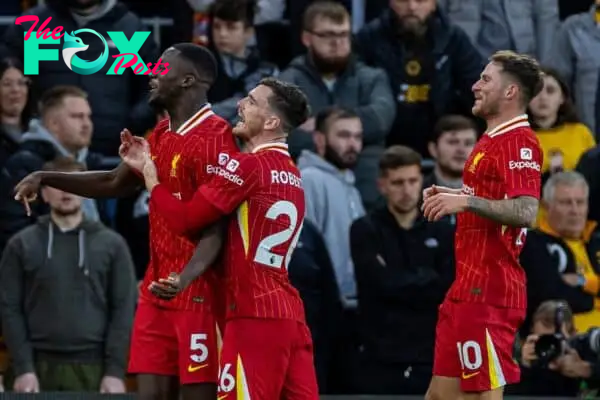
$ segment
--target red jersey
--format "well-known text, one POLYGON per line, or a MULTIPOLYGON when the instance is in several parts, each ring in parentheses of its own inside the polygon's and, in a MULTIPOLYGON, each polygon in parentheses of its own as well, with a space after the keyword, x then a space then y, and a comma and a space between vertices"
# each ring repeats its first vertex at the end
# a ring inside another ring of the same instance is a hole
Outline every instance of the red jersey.
MULTIPOLYGON (((525 274, 519 263, 519 255, 525 242, 527 228, 505 226, 471 212, 463 212, 458 215, 455 242, 456 278, 448 293, 447 298, 462 301, 483 303, 499 307, 526 308, 526 279, 525 274)), ((491 200, 499 200, 524 196, 540 198, 542 153, 538 140, 527 122, 527 116, 523 115, 507 122, 486 133, 477 143, 465 165, 463 173, 463 193, 491 200)))
POLYGON ((200 192, 206 200, 225 214, 236 213, 230 217, 224 258, 227 310, 227 318, 248 317, 305 320, 303 304, 298 292, 291 284, 288 277, 287 268, 292 253, 298 241, 305 214, 305 200, 299 172, 289 155, 285 144, 268 144, 255 148, 252 154, 237 154, 225 157, 215 167, 215 179, 209 185, 200 187, 200 192))
MULTIPOLYGON (((169 119, 159 122, 149 139, 151 156, 155 162, 160 182, 166 186, 173 195, 183 200, 191 198, 199 186, 208 182, 211 176, 205 172, 208 165, 215 164, 221 151, 237 151, 231 128, 227 122, 213 113, 207 104, 176 131, 171 131, 169 119)), ((213 277, 210 272, 193 282, 181 294, 171 301, 163 301, 152 295, 147 288, 152 281, 167 277, 171 272, 180 273, 193 254, 197 243, 196 235, 179 235, 173 232, 164 218, 152 209, 152 203, 150 203, 149 217, 150 235, 150 259, 141 289, 142 298, 168 308, 199 311, 205 306, 210 307, 211 299, 208 288, 213 277)))

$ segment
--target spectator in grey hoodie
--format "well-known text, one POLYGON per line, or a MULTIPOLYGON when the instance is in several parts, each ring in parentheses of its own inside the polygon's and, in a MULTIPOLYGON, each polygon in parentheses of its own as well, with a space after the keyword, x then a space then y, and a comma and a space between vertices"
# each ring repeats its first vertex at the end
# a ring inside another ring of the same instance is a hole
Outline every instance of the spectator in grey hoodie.
MULTIPOLYGON (((99 391, 105 393, 125 393, 124 379, 130 332, 133 320, 136 291, 132 260, 124 240, 117 234, 99 223, 85 219, 82 209, 81 198, 54 188, 42 187, 42 197, 50 206, 50 215, 41 217, 37 224, 27 227, 11 238, 0 261, 0 293, 3 331, 11 361, 5 384, 18 392, 61 391, 99 391)), ((85 170, 84 166, 67 156, 45 164, 44 170, 69 172, 85 170)))
MULTIPOLYGON (((47 212, 46 205, 38 203, 33 206, 32 215, 28 217, 22 205, 14 200, 12 190, 19 181, 30 173, 39 170, 45 162, 50 161, 59 156, 69 156, 86 165, 88 169, 98 169, 101 162, 101 155, 88 152, 93 130, 90 107, 87 98, 87 94, 77 87, 69 86, 57 86, 44 93, 40 101, 40 119, 31 121, 29 131, 23 135, 19 148, 6 162, 0 174, 0 219, 2 223, 0 231, 0 251, 11 235, 28 225, 35 222, 34 218, 47 212)), ((95 199, 83 199, 83 211, 89 220, 99 220, 99 212, 95 199)))
POLYGON ((363 130, 361 121, 357 114, 350 110, 338 108, 329 108, 320 112, 316 117, 315 142, 318 154, 304 149, 298 160, 298 167, 301 172, 306 201, 306 218, 312 222, 322 235, 331 258, 343 305, 348 309, 356 306, 356 285, 350 251, 349 236, 350 226, 354 220, 363 216, 365 212, 360 195, 355 186, 355 179, 352 170, 358 159, 358 155, 361 151, 363 130))
POLYGON ((298 154, 302 149, 313 150, 311 134, 315 128, 315 115, 325 108, 335 105, 353 109, 360 118, 363 128, 363 148, 354 169, 356 176, 356 185, 367 208, 375 206, 381 199, 376 184, 378 169, 378 161, 384 149, 386 138, 395 119, 396 107, 387 75, 383 70, 369 67, 356 60, 351 50, 351 23, 349 13, 341 3, 330 1, 313 2, 305 11, 303 24, 302 41, 307 50, 307 54, 296 58, 281 75, 281 79, 298 85, 308 97, 313 115, 299 130, 294 131, 290 137, 291 153, 298 154))

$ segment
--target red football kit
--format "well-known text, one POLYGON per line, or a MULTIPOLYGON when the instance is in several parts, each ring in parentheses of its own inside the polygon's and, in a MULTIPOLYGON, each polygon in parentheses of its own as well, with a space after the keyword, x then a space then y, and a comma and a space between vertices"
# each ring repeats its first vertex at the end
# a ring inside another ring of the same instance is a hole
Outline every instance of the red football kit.
MULTIPOLYGON (((201 278, 196 280, 176 298, 170 301, 161 300, 151 294, 148 289, 151 282, 168 276, 171 272, 180 273, 195 251, 198 234, 204 226, 188 224, 184 226, 173 224, 154 210, 155 205, 151 195, 149 216, 150 234, 150 260, 141 288, 141 295, 133 326, 129 368, 129 373, 136 373, 179 376, 182 384, 209 382, 217 382, 218 374, 217 323, 219 319, 218 313, 220 308, 217 299, 213 294, 215 276, 211 270, 201 278)), ((162 185, 172 196, 186 200, 191 198, 199 186, 207 182, 211 177, 206 171, 208 166, 216 163, 221 152, 238 151, 229 124, 212 112, 210 106, 206 105, 176 131, 171 131, 169 119, 159 122, 149 139, 151 156, 156 164, 158 175, 162 185)))
POLYGON ((219 399, 273 399, 310 400, 319 399, 313 360, 312 340, 305 322, 303 303, 296 289, 289 282, 287 268, 292 252, 298 241, 305 214, 305 201, 299 172, 290 158, 285 144, 266 144, 255 148, 252 154, 237 153, 224 155, 212 169, 215 177, 208 185, 203 185, 191 201, 183 202, 177 200, 158 184, 151 193, 161 205, 161 212, 179 219, 183 218, 196 224, 210 224, 224 215, 232 214, 228 223, 227 239, 223 257, 226 299, 226 326, 220 360, 219 399))
MULTIPOLYGON (((434 375, 461 378, 461 390, 468 392, 479 392, 491 390, 519 381, 520 371, 512 356, 516 333, 526 314, 526 276, 519 263, 519 255, 526 239, 527 229, 503 225, 471 212, 463 212, 458 215, 455 242, 456 278, 440 308, 436 335, 434 375)), ((485 133, 475 146, 465 165, 463 173, 463 193, 491 200, 499 200, 525 196, 540 198, 542 153, 538 140, 527 122, 527 115, 522 115, 485 133)))

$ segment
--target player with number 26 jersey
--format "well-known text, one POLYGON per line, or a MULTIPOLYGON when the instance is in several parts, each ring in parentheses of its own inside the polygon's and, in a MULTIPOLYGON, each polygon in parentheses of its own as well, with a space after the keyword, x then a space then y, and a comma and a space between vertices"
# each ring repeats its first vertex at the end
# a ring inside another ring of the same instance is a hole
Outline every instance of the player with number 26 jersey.
POLYGON ((255 147, 252 154, 238 154, 231 157, 223 168, 216 172, 216 177, 211 183, 200 188, 201 196, 224 214, 233 213, 228 224, 226 247, 224 253, 226 304, 226 326, 221 355, 220 398, 245 399, 277 399, 287 392, 290 399, 317 399, 318 395, 313 360, 312 340, 305 322, 303 303, 297 291, 289 282, 287 268, 293 250, 297 243, 305 214, 305 199, 299 172, 288 153, 286 143, 267 143, 255 147))

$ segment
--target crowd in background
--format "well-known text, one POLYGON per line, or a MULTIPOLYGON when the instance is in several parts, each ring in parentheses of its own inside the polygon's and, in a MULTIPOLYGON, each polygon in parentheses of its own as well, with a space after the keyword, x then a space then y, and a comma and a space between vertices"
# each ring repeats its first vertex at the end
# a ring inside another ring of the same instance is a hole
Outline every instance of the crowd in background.
MULTIPOLYGON (((596 144, 600 136, 600 1, 516 0, 348 0, 333 1, 285 0, 180 0, 171 2, 112 0, 47 0, 42 3, 3 0, 0 13, 15 17, 25 11, 69 32, 86 27, 98 32, 123 31, 127 37, 146 29, 140 15, 159 15, 173 20, 173 26, 158 44, 151 34, 138 53, 147 62, 154 62, 169 44, 187 40, 208 46, 217 57, 219 76, 208 97, 214 111, 233 123, 237 119, 237 102, 264 77, 273 76, 300 86, 308 97, 313 115, 289 137, 290 150, 301 172, 307 207, 306 221, 288 270, 291 280, 302 296, 315 346, 315 361, 321 393, 372 394, 424 394, 431 377, 437 309, 453 279, 454 217, 430 223, 419 214, 422 189, 433 184, 461 188, 463 167, 485 126, 471 116, 472 87, 493 52, 507 49, 535 56, 545 69, 544 89, 529 105, 528 115, 544 152, 542 205, 536 228, 529 230, 521 261, 528 277, 528 312, 514 351, 522 367, 523 383, 508 389, 512 394, 573 396, 600 388, 600 365, 595 352, 571 349, 550 366, 537 365, 527 337, 555 332, 556 311, 565 309, 567 336, 581 335, 600 326, 600 148, 596 144)), ((24 75, 24 33, 30 25, 6 24, 0 44, 0 303, 3 336, 10 359, 2 380, 7 391, 20 376, 36 377, 42 390, 117 391, 126 375, 127 351, 137 291, 148 261, 148 192, 140 190, 117 199, 84 199, 44 186, 30 216, 12 196, 12 187, 27 174, 39 170, 75 171, 112 168, 124 127, 139 136, 147 135, 160 117, 147 103, 148 77, 127 71, 121 75, 105 75, 111 63, 92 76, 73 73, 61 60, 40 62, 38 75, 24 75)), ((90 39, 85 58, 94 60, 103 49, 90 39)), ((119 52, 109 45, 110 56, 119 52)))

